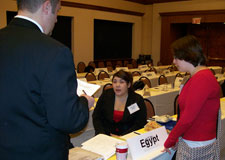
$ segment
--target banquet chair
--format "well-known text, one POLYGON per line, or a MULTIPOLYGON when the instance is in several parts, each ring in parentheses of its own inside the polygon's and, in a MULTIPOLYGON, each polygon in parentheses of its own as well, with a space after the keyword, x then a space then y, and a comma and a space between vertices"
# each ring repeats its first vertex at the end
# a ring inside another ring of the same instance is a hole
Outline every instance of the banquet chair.
POLYGON ((119 67, 117 66, 122 67, 123 65, 123 64, 121 60, 117 60, 119 61, 116 61, 116 66, 119 67))
POLYGON ((141 73, 138 71, 133 71, 132 74, 132 76, 141 76, 141 73))
POLYGON ((147 114, 146 118, 148 121, 148 119, 153 117, 154 115, 155 117, 155 112, 154 107, 150 100, 146 99, 144 99, 145 104, 146 106, 146 110, 147 114))
POLYGON ((175 76, 175 80, 176 78, 177 77, 183 77, 181 73, 177 73, 175 76))
POLYGON ((108 89, 113 88, 112 83, 108 83, 103 86, 103 91, 107 90, 108 89))
POLYGON ((162 66, 162 62, 158 61, 157 64, 157 66, 162 66))
POLYGON ((134 68, 132 64, 128 63, 127 65, 128 69, 133 69, 134 68))
POLYGON ((214 76, 216 74, 214 69, 210 68, 212 69, 210 69, 214 76))
POLYGON ((191 73, 187 72, 186 71, 185 76, 189 76, 190 74, 191 73))
POLYGON ((96 79, 96 77, 93 72, 89 72, 91 73, 87 73, 85 76, 86 80, 89 81, 95 81, 96 79))
POLYGON ((140 80, 146 85, 150 88, 151 88, 151 82, 147 77, 143 76, 138 79, 140 80))
POLYGON ((88 64, 88 66, 92 66, 95 70, 96 66, 95 63, 92 61, 91 60, 88 64))
POLYGON ((174 115, 177 114, 178 114, 178 100, 179 94, 175 97, 174 102, 174 115))
POLYGON ((137 68, 138 66, 137 62, 134 58, 132 61, 133 68, 137 68))
POLYGON ((166 75, 160 75, 158 79, 158 83, 159 85, 163 84, 167 84, 168 82, 166 77, 164 76, 166 75))
POLYGON ((224 74, 225 70, 225 66, 223 66, 221 70, 221 74, 224 74))
POLYGON ((103 61, 99 61, 98 64, 98 68, 105 68, 105 65, 103 61))
POLYGON ((79 73, 83 73, 85 70, 86 66, 84 62, 79 62, 77 66, 77 72, 79 73))
POLYGON ((112 67, 113 66, 111 61, 106 61, 106 65, 107 67, 110 66, 112 67))
POLYGON ((100 71, 98 75, 98 80, 104 80, 106 78, 110 78, 109 74, 105 71, 100 71))
POLYGON ((112 72, 113 71, 113 67, 111 66, 107 66, 107 68, 108 72, 112 72))
POLYGON ((123 66, 125 66, 126 67, 129 62, 126 60, 125 60, 123 64, 123 66))
POLYGON ((145 72, 155 72, 155 74, 157 74, 157 70, 153 67, 150 67, 150 68, 144 71, 145 72))

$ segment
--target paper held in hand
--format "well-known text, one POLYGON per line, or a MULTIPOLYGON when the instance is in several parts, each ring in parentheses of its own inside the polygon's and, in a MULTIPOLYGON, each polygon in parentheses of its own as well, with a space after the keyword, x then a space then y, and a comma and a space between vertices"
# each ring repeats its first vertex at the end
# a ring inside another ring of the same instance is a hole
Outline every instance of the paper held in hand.
POLYGON ((94 95, 95 91, 96 93, 97 91, 100 87, 100 85, 92 84, 82 81, 78 79, 77 80, 78 84, 77 91, 78 96, 82 95, 83 94, 88 94, 86 95, 90 96, 94 95))

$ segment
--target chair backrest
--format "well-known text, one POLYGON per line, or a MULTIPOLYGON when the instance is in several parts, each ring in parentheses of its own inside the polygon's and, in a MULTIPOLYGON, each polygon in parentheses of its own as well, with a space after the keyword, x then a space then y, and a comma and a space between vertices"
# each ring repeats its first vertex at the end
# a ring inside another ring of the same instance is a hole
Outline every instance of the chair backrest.
POLYGON ((166 79, 165 75, 160 75, 160 77, 158 79, 158 83, 159 85, 168 83, 167 78, 166 79))
POLYGON ((132 61, 133 68, 137 68, 138 66, 137 62, 134 58, 132 61))
POLYGON ((155 74, 157 74, 157 70, 153 67, 150 67, 150 68, 144 71, 145 72, 155 72, 155 74))
POLYGON ((85 77, 87 81, 95 81, 96 79, 96 75, 95 77, 94 73, 90 72, 91 73, 87 73, 85 77))
POLYGON ((105 65, 103 61, 99 61, 98 64, 98 68, 105 68, 105 65))
POLYGON ((212 69, 210 69, 214 76, 216 74, 214 69, 210 68, 212 69))
POLYGON ((132 76, 141 76, 141 73, 137 71, 133 71, 132 74, 132 76))
POLYGON ((146 106, 147 116, 146 115, 147 120, 152 117, 155 116, 155 112, 154 107, 150 100, 146 99, 144 99, 144 101, 146 106))
POLYGON ((111 66, 107 66, 107 68, 108 72, 112 72, 113 71, 113 67, 111 66))
POLYGON ((104 80, 106 78, 110 78, 109 74, 105 71, 100 71, 98 75, 98 80, 104 80))
POLYGON ((86 66, 84 62, 79 62, 77 66, 77 73, 83 73, 85 70, 86 66))
POLYGON ((106 61, 106 65, 107 67, 110 66, 112 67, 113 66, 111 61, 106 61))
POLYGON ((121 60, 117 60, 119 61, 116 61, 116 66, 118 66, 122 67, 123 65, 122 61, 121 60))
POLYGON ((225 66, 223 66, 221 70, 221 74, 224 74, 225 70, 225 66))
POLYGON ((186 72, 185 75, 186 76, 190 75, 190 73, 188 72, 186 72))
POLYGON ((178 114, 178 99, 179 95, 177 95, 174 100, 174 115, 177 114, 178 114))
POLYGON ((132 64, 128 63, 127 65, 128 69, 133 69, 134 68, 132 64))
POLYGON ((123 66, 125 66, 126 67, 129 62, 126 60, 125 60, 123 64, 123 66))
POLYGON ((178 77, 183 77, 181 73, 177 73, 175 77, 175 78, 178 77))
POLYGON ((162 62, 158 61, 157 64, 157 66, 162 66, 162 62))
POLYGON ((103 91, 107 90, 108 89, 113 88, 112 83, 108 83, 103 86, 103 91))
POLYGON ((88 66, 92 66, 95 70, 96 66, 95 63, 92 61, 91 60, 88 64, 88 66))
POLYGON ((151 87, 151 83, 149 79, 147 77, 143 76, 138 79, 142 81, 143 81, 145 85, 147 85, 150 89, 151 87))

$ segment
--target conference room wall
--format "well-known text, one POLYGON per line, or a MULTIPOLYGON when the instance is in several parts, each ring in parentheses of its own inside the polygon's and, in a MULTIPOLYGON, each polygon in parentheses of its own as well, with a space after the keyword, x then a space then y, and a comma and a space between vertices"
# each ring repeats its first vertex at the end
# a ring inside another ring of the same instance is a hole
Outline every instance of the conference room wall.
MULTIPOLYGON (((146 8, 146 6, 144 5, 118 0, 109 1, 107 0, 65 0, 70 2, 81 3, 91 5, 102 6, 106 7, 119 9, 144 13, 148 13, 144 17, 126 14, 107 12, 102 11, 79 8, 62 6, 61 11, 60 9, 59 15, 65 16, 69 16, 73 18, 72 23, 72 50, 74 54, 74 60, 76 65, 80 61, 84 61, 86 64, 93 59, 94 51, 94 19, 108 20, 125 22, 134 23, 133 27, 132 54, 132 58, 138 59, 139 54, 147 54, 151 53, 150 42, 151 37, 149 28, 151 28, 151 16, 152 11, 146 8), (144 43, 142 41, 150 41, 144 43), (147 47, 144 50, 143 47, 147 47), (147 34, 143 33, 146 32, 147 34), (144 22, 147 21, 147 23, 144 22)), ((6 11, 15 11, 17 10, 16 6, 16 2, 13 0, 1 0, 0 13, 0 28, 6 26, 6 11)))
POLYGON ((160 60, 160 53, 161 33, 161 18, 159 14, 159 13, 174 12, 193 11, 213 10, 225 10, 225 1, 223 0, 193 0, 191 1, 176 2, 166 3, 162 3, 154 4, 153 6, 153 10, 152 31, 152 53, 152 57, 155 63, 156 62, 160 60))

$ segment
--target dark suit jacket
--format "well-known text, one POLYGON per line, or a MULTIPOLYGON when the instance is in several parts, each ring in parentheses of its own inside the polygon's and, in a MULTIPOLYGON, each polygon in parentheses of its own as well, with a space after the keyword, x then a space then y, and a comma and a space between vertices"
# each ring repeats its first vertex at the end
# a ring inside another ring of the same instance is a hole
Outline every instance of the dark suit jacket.
POLYGON ((136 130, 143 128, 146 123, 146 107, 143 98, 138 94, 132 91, 129 92, 122 120, 121 121, 117 123, 113 121, 113 117, 115 98, 115 94, 112 88, 107 90, 101 95, 98 101, 94 110, 93 117, 93 124, 95 129, 95 133, 96 135, 100 133, 110 135, 110 133, 112 133, 118 135, 123 135, 136 130), (131 114, 130 113, 128 109, 128 107, 136 102, 137 104, 140 109, 140 110, 137 111, 131 114))
POLYGON ((74 65, 71 51, 62 44, 42 33, 36 25, 29 21, 15 17, 7 27, 0 30, 0 160, 66 160, 68 157, 68 134, 76 132, 82 129, 86 124, 88 120, 88 101, 84 98, 79 98, 76 93, 77 86, 76 75, 74 69, 74 65))

